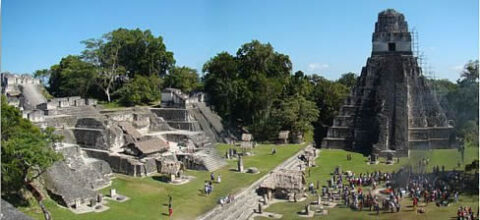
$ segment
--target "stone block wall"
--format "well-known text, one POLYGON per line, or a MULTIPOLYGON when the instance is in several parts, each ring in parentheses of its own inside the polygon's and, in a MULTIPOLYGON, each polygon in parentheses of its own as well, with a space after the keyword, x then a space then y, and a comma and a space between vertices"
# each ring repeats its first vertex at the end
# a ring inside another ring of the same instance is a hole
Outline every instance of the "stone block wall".
POLYGON ((87 155, 91 157, 106 161, 114 172, 132 176, 136 176, 140 177, 148 175, 157 172, 156 168, 155 159, 151 158, 146 159, 144 163, 141 162, 135 159, 124 156, 112 154, 108 153, 110 152, 88 149, 84 149, 87 155))

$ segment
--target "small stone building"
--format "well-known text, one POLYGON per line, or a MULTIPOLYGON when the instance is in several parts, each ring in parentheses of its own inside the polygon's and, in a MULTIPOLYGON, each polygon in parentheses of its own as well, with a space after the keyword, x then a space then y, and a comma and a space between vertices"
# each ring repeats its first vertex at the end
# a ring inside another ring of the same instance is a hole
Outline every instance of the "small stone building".
POLYGON ((289 133, 291 133, 287 130, 283 130, 285 131, 280 131, 278 137, 278 144, 286 144, 288 143, 289 133))
POLYGON ((183 172, 183 166, 182 162, 178 161, 174 155, 173 154, 171 158, 165 157, 158 159, 156 159, 157 169, 159 173, 167 175, 170 177, 170 181, 174 181, 176 177, 180 177, 183 172))
POLYGON ((280 169, 282 170, 275 171, 267 178, 264 181, 259 188, 259 194, 266 194, 270 200, 273 194, 277 198, 285 199, 294 194, 297 196, 301 196, 305 190, 306 182, 304 171, 280 169))

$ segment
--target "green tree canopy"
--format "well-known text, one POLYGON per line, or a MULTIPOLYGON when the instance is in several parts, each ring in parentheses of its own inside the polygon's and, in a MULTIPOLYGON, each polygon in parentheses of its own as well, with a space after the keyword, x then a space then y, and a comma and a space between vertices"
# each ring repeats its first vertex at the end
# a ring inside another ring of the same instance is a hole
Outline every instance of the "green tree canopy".
POLYGON ((62 156, 54 151, 51 147, 52 142, 60 141, 61 137, 53 134, 53 128, 48 128, 43 131, 39 128, 35 126, 28 120, 22 118, 20 111, 16 108, 7 104, 6 97, 2 95, 1 100, 1 133, 2 137, 1 144, 1 157, 2 161, 1 165, 2 175, 1 179, 2 195, 19 192, 18 191, 32 181, 45 171, 50 166, 56 161, 61 160, 62 156))
POLYGON ((354 87, 356 83, 356 81, 358 77, 355 73, 350 72, 348 73, 342 74, 340 78, 336 81, 341 84, 342 84, 348 88, 350 89, 354 87))
POLYGON ((179 89, 185 93, 189 93, 200 88, 200 80, 196 70, 185 66, 181 67, 174 67, 165 77, 165 86, 179 89))
MULTIPOLYGON (((173 52, 167 51, 166 47, 161 36, 156 37, 148 30, 143 31, 139 29, 130 29, 119 28, 106 35, 107 40, 106 44, 117 44, 121 46, 118 52, 119 65, 125 67, 126 70, 130 77, 132 77, 137 74, 144 75, 152 75, 163 76, 174 66, 175 60, 173 56, 173 52)), ((111 47, 116 47, 112 45, 111 47)))
POLYGON ((50 70, 49 85, 48 90, 54 97, 76 96, 88 97, 88 92, 95 83, 95 80, 97 76, 95 66, 89 63, 82 60, 79 56, 75 56, 69 55, 61 60, 59 64, 52 66, 50 70))
POLYGON ((208 93, 210 98, 209 101, 215 108, 215 110, 228 124, 232 124, 235 116, 232 115, 233 102, 240 98, 240 88, 243 83, 239 80, 238 65, 235 57, 226 52, 221 52, 204 64, 203 71, 205 75, 203 80, 205 85, 204 90, 208 93))
POLYGON ((295 74, 291 76, 288 84, 287 87, 286 95, 289 96, 298 95, 302 96, 307 97, 310 95, 313 90, 313 85, 310 81, 309 77, 306 75, 301 71, 296 71, 295 74))
POLYGON ((270 124, 269 120, 274 102, 280 98, 289 80, 292 66, 288 56, 274 51, 273 47, 269 44, 263 44, 255 40, 241 46, 234 57, 226 52, 219 53, 204 65, 203 70, 205 74, 204 81, 205 82, 204 89, 208 92, 210 103, 214 105, 218 113, 229 123, 238 123, 243 126, 247 126, 254 136, 259 137, 267 138, 273 134, 264 135, 269 130, 270 124))
POLYGON ((162 82, 161 78, 155 75, 145 76, 140 75, 136 75, 133 79, 127 83, 120 89, 116 91, 115 95, 117 96, 120 103, 127 106, 142 105, 146 105, 151 104, 156 101, 160 101, 161 97, 161 90, 162 82))
POLYGON ((315 129, 314 134, 315 141, 319 144, 321 139, 325 136, 327 132, 327 128, 333 124, 333 119, 337 114, 345 99, 349 93, 349 88, 342 84, 337 82, 333 82, 326 79, 322 77, 317 75, 311 76, 314 87, 311 97, 316 104, 319 111, 319 115, 318 119, 314 124, 315 129))
POLYGON ((316 106, 314 102, 308 100, 304 97, 299 95, 295 95, 287 98, 281 101, 278 108, 274 109, 272 114, 274 119, 280 123, 283 129, 287 129, 294 133, 298 133, 303 134, 308 131, 312 131, 313 129, 312 122, 314 122, 318 119, 319 111, 316 106))

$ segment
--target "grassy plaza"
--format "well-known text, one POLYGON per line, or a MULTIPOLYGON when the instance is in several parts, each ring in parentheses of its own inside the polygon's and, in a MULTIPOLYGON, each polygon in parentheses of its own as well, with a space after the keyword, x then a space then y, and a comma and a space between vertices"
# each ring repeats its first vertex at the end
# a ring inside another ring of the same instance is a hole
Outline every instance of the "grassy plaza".
MULTIPOLYGON (((412 151, 409 159, 405 158, 401 158, 399 163, 388 165, 382 162, 376 165, 371 165, 367 164, 368 158, 358 153, 354 153, 342 150, 322 150, 316 161, 316 167, 311 168, 310 172, 311 176, 307 178, 308 183, 319 181, 321 185, 326 185, 326 181, 330 178, 330 173, 334 170, 336 166, 340 165, 343 171, 350 170, 358 174, 364 172, 370 172, 380 170, 383 172, 388 172, 396 170, 409 163, 414 163, 425 156, 431 159, 427 169, 431 171, 433 166, 439 165, 440 166, 444 165, 446 170, 461 169, 467 164, 478 158, 478 148, 474 147, 467 147, 465 153, 464 163, 461 163, 461 168, 457 168, 457 163, 461 161, 461 154, 455 149, 441 149, 430 151, 412 151), (352 160, 347 160, 347 154, 352 154, 352 160)), ((454 203, 447 207, 436 207, 434 203, 430 203, 426 208, 426 214, 416 214, 411 207, 412 203, 411 199, 405 198, 401 201, 402 209, 399 213, 382 212, 378 216, 372 211, 355 211, 340 204, 335 208, 328 210, 329 215, 322 217, 315 217, 321 219, 419 219, 446 219, 455 218, 458 206, 471 206, 476 212, 479 205, 478 199, 478 195, 470 195, 460 194, 459 203, 454 203)), ((311 197, 306 200, 298 203, 286 202, 274 203, 264 211, 282 214, 282 219, 292 219, 299 218, 296 212, 301 212, 304 208, 306 204, 315 200, 315 198, 311 197)), ((254 219, 267 219, 269 218, 257 217, 254 219)))
MULTIPOLYGON (((207 171, 199 171, 189 170, 184 174, 195 178, 188 183, 181 185, 172 185, 158 180, 158 176, 139 178, 122 175, 116 175, 112 182, 112 186, 102 190, 103 195, 108 195, 108 192, 111 187, 116 189, 118 193, 130 197, 130 200, 122 203, 109 201, 107 205, 110 209, 101 213, 75 214, 65 208, 58 206, 54 201, 50 200, 46 201, 45 204, 52 214, 54 219, 68 220, 83 219, 145 219, 152 220, 168 218, 168 195, 170 194, 173 198, 174 219, 192 219, 202 214, 215 207, 219 198, 230 193, 234 194, 243 188, 248 186, 304 147, 306 145, 259 145, 253 150, 254 156, 244 157, 244 162, 245 168, 252 167, 256 167, 261 172, 258 174, 239 173, 231 169, 236 169, 237 160, 228 160, 228 165, 215 172, 215 176, 221 175, 223 181, 219 184, 215 183, 213 193, 207 196, 203 192, 204 181, 209 180, 211 174, 207 171), (271 155, 272 146, 276 148, 278 153, 271 155)), ((39 207, 35 204, 33 207, 25 208, 21 208, 21 210, 36 219, 43 219, 43 215, 39 207)), ((221 155, 232 145, 218 144, 217 149, 221 155)))

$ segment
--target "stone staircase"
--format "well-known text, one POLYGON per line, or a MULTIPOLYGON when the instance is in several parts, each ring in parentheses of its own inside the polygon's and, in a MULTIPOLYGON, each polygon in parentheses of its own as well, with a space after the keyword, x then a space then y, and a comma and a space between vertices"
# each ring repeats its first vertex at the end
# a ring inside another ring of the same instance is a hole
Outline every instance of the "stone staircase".
POLYGON ((94 115, 98 115, 99 113, 99 112, 95 107, 91 106, 79 106, 77 107, 69 107, 59 108, 56 112, 57 115, 66 115, 81 116, 94 115))
POLYGON ((252 215, 257 207, 259 202, 261 201, 261 197, 257 195, 254 188, 250 189, 250 188, 245 191, 237 196, 236 196, 234 201, 221 207, 221 209, 214 210, 208 217, 202 219, 217 220, 227 220, 248 219, 252 215))
POLYGON ((217 151, 214 147, 208 147, 196 153, 196 156, 198 156, 202 158, 203 165, 205 166, 206 170, 210 171, 214 171, 226 165, 227 165, 225 159, 220 156, 217 151))
MULTIPOLYGON (((212 118, 214 118, 215 117, 211 116, 207 118, 203 113, 201 109, 201 108, 196 107, 194 108, 189 109, 189 113, 193 116, 200 126, 202 131, 204 131, 207 136, 212 140, 216 142, 222 142, 222 139, 220 134, 215 128, 212 123, 212 118)), ((204 107, 204 111, 206 107, 204 107)), ((218 123, 213 122, 216 124, 218 123)))

